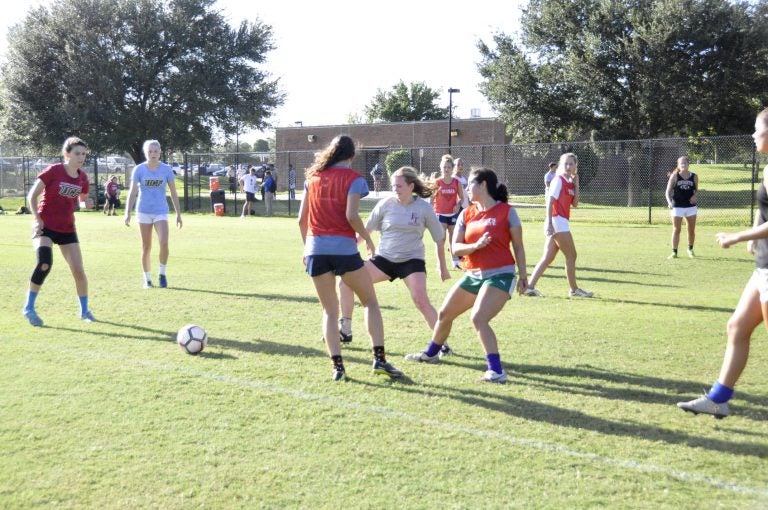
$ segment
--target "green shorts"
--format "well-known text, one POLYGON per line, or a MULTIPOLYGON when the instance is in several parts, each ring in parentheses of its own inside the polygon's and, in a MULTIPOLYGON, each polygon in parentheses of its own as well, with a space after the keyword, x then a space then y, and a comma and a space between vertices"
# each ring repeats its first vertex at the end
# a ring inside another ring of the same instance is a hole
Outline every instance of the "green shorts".
POLYGON ((516 287, 517 279, 515 273, 502 273, 485 279, 479 279, 468 276, 464 276, 459 282, 459 287, 468 292, 477 295, 483 287, 487 285, 498 288, 511 296, 516 287))

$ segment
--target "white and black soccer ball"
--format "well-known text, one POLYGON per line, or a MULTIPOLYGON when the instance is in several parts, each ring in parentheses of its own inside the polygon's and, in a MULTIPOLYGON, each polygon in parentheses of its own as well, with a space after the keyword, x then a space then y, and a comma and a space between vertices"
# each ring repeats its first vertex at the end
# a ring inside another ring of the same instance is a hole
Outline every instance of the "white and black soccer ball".
POLYGON ((179 329, 177 336, 177 342, 181 349, 187 353, 193 355, 200 354, 208 344, 208 336, 206 331, 200 326, 192 324, 188 324, 179 329))

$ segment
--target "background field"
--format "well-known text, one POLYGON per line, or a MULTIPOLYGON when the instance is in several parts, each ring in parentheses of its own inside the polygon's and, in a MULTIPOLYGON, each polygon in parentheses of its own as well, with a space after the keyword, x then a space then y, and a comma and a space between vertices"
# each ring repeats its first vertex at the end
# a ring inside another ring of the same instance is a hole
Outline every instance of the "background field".
MULTIPOLYGON (((334 384, 320 337, 320 309, 301 262, 301 245, 295 218, 240 218, 186 215, 184 229, 172 231, 169 289, 142 290, 137 229, 124 227, 121 218, 78 212, 77 222, 91 288, 92 308, 100 323, 81 324, 71 277, 58 251, 37 305, 46 327, 31 329, 19 313, 34 259, 29 240, 30 216, 0 216, 0 389, 0 508, 368 508, 390 506, 411 508, 765 508, 768 503, 768 382, 765 331, 757 331, 750 364, 738 387, 732 417, 721 421, 679 412, 674 402, 694 397, 715 380, 722 356, 725 324, 753 265, 742 246, 722 251, 712 241, 718 226, 698 229, 697 258, 668 261, 670 225, 615 225, 584 222, 577 210, 574 223, 580 285, 597 293, 594 300, 568 300, 561 258, 537 285, 546 298, 514 298, 494 322, 511 384, 489 386, 476 382, 485 364, 467 316, 456 321, 450 341, 458 355, 439 365, 406 365, 402 355, 422 349, 430 337, 401 283, 378 285, 390 360, 407 373, 406 381, 393 382, 372 376, 360 309, 355 310, 355 342, 344 351, 350 382, 334 384), (203 325, 212 337, 208 350, 197 358, 183 354, 174 343, 175 330, 189 321, 203 325)), ((524 217, 529 272, 541 253, 543 236, 535 211, 524 217)), ((439 283, 429 249, 429 293, 437 306, 452 282, 439 283)))

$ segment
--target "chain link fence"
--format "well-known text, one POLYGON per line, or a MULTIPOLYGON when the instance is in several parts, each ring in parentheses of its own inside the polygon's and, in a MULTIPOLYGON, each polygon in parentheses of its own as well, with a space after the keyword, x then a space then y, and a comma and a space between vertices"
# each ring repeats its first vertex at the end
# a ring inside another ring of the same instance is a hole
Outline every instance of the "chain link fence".
MULTIPOLYGON (((450 147, 451 155, 464 159, 466 172, 475 165, 494 169, 510 191, 510 199, 525 220, 544 220, 544 189, 543 178, 550 162, 556 162, 564 151, 578 155, 581 192, 581 201, 575 221, 614 223, 665 223, 669 221, 665 192, 669 171, 675 168, 677 158, 684 155, 690 158, 690 170, 699 176, 698 224, 727 225, 750 225, 754 217, 756 191, 759 181, 759 170, 767 158, 756 153, 750 135, 741 136, 556 143, 450 147)), ((273 206, 274 215, 296 216, 303 187, 305 170, 314 161, 314 151, 288 151, 275 153, 219 153, 185 154, 182 162, 174 163, 180 200, 184 211, 213 212, 213 203, 223 203, 226 216, 239 215, 245 197, 238 185, 239 177, 251 166, 256 167, 259 179, 268 168, 277 180, 278 189, 273 206), (296 176, 296 194, 289 193, 289 167, 294 167, 296 176), (232 178, 226 172, 231 165, 237 176, 232 178)), ((371 170, 378 162, 389 175, 402 165, 411 165, 428 177, 438 175, 440 157, 449 151, 447 146, 407 148, 360 148, 352 166, 365 177, 372 191, 374 186, 371 170)), ((0 157, 0 204, 13 197, 22 200, 40 170, 60 158, 30 157, 0 157)), ((99 166, 97 158, 90 158, 85 167, 91 178, 91 193, 96 203, 103 203, 103 186, 109 175, 116 174, 127 189, 131 168, 112 169, 99 166)), ((363 208, 370 209, 377 199, 391 190, 386 178, 380 193, 372 192, 363 208)), ((253 208, 256 215, 264 214, 264 204, 260 199, 253 208)))

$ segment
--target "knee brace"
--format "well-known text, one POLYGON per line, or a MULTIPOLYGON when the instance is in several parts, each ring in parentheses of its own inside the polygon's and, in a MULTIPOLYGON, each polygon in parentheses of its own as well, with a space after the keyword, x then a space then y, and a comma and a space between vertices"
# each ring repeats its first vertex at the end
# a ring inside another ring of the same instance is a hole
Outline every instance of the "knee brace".
POLYGON ((47 246, 40 246, 37 250, 37 256, 38 262, 31 276, 31 282, 37 285, 42 285, 52 266, 52 248, 47 246))

